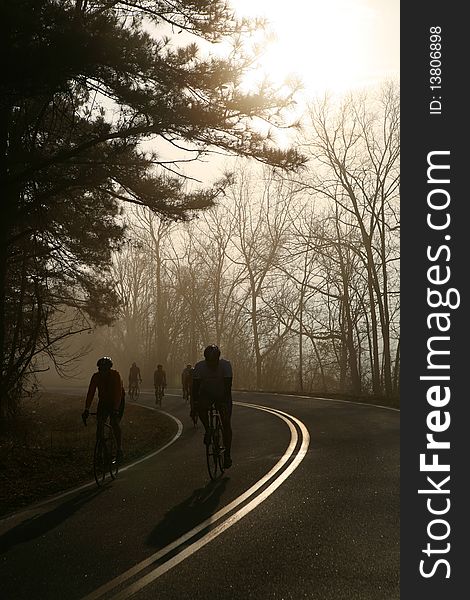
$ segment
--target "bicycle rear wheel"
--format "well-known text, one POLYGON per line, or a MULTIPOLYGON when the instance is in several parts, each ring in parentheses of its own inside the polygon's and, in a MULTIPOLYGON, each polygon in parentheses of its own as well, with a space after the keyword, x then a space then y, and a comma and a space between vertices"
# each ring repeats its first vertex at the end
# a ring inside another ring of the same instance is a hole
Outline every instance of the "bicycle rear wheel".
POLYGON ((113 432, 111 428, 109 428, 108 436, 106 442, 107 465, 109 473, 112 479, 115 479, 118 473, 119 468, 119 464, 117 460, 117 443, 113 432))
POLYGON ((105 479, 107 471, 107 458, 106 445, 102 439, 97 439, 95 444, 93 464, 94 474, 95 480, 98 486, 100 486, 104 484, 105 479))
POLYGON ((222 428, 220 418, 217 414, 216 425, 216 432, 217 448, 218 464, 221 476, 224 472, 224 454, 225 450, 222 444, 223 437, 222 432, 222 428))
POLYGON ((218 476, 218 474, 222 475, 224 471, 223 464, 223 449, 221 445, 221 438, 222 440, 220 420, 216 418, 215 426, 211 432, 211 440, 210 444, 206 446, 206 458, 207 466, 210 478, 214 481, 218 476))

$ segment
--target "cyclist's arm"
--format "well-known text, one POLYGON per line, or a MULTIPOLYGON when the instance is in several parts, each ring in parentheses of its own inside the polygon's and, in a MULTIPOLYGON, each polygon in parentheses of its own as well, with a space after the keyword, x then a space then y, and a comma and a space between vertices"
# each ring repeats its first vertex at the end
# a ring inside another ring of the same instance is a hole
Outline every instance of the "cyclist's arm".
POLYGON ((231 398, 232 378, 233 377, 224 377, 224 387, 225 397, 230 400, 231 398))
POLYGON ((224 393, 227 400, 231 401, 231 396, 232 380, 233 376, 231 363, 228 361, 224 361, 223 365, 224 377, 224 393))
POLYGON ((94 374, 91 379, 90 382, 86 398, 85 405, 85 410, 89 409, 93 401, 94 396, 97 386, 97 374, 94 374))

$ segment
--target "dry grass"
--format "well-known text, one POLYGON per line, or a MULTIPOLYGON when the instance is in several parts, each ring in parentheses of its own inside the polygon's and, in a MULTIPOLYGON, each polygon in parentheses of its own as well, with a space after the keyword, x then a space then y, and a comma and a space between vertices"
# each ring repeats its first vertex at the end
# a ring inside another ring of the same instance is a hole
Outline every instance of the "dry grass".
MULTIPOLYGON (((0 516, 48 496, 92 479, 92 457, 96 432, 95 419, 91 416, 85 428, 81 420, 84 400, 63 395, 46 394, 34 401, 30 401, 23 409, 22 415, 11 422, 1 424, 0 433, 0 516)), ((123 434, 123 447, 126 462, 150 452, 167 443, 176 432, 176 424, 163 414, 143 408, 127 402, 122 424, 123 434)))

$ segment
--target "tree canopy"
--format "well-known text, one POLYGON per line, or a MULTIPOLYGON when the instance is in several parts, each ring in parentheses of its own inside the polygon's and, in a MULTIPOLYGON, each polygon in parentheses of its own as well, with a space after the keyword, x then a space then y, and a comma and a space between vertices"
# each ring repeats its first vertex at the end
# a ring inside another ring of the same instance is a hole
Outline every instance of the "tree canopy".
POLYGON ((0 84, 0 184, 3 208, 0 230, 0 349, 1 355, 0 412, 8 412, 15 404, 39 351, 53 352, 54 344, 91 320, 109 321, 115 302, 109 271, 111 254, 123 240, 124 227, 119 215, 125 202, 146 206, 167 219, 186 219, 192 211, 210 206, 223 188, 224 182, 189 191, 176 163, 164 160, 158 151, 159 140, 189 154, 187 160, 196 160, 216 149, 289 170, 300 167, 305 159, 294 149, 278 150, 256 124, 260 120, 277 125, 292 99, 263 84, 255 91, 245 91, 241 79, 253 58, 245 53, 241 39, 260 24, 236 19, 229 5, 221 0, 150 1, 20 0, 1 4, 3 66, 0 84), (203 44, 231 40, 231 50, 223 57, 203 51, 203 44), (72 307, 74 316, 52 332, 50 327, 59 306, 72 307), (181 32, 192 39, 186 44, 176 43, 181 32))

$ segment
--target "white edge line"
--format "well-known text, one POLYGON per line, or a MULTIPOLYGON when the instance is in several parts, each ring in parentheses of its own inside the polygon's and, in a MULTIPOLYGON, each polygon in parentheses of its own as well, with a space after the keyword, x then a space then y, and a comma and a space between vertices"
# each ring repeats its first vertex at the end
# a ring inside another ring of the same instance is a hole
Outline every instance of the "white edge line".
POLYGON ((148 459, 153 457, 161 452, 167 448, 175 442, 181 435, 183 431, 183 425, 181 421, 176 417, 165 411, 156 409, 142 404, 136 403, 138 405, 144 408, 158 412, 164 414, 172 419, 177 423, 178 429, 174 437, 162 447, 151 453, 146 455, 119 469, 119 472, 125 471, 130 468, 148 459))
POLYGON ((180 552, 175 556, 149 573, 138 581, 126 588, 116 595, 112 596, 113 600, 125 600, 184 560, 204 546, 230 527, 235 524, 270 496, 295 470, 299 465, 305 456, 310 442, 310 436, 307 429, 304 424, 294 417, 276 409, 268 410, 264 407, 258 405, 245 403, 245 405, 254 408, 264 410, 273 414, 279 413, 278 416, 288 423, 292 435, 293 430, 297 441, 298 438, 297 433, 290 422, 283 416, 286 415, 296 422, 302 432, 302 443, 298 453, 287 469, 280 474, 278 478, 271 483, 260 495, 255 497, 247 504, 207 534, 180 552))
MULTIPOLYGON (((173 438, 166 444, 160 448, 146 455, 119 469, 119 473, 125 471, 146 460, 150 459, 164 450, 172 444, 181 436, 183 429, 183 424, 179 419, 164 411, 138 403, 132 403, 135 405, 162 413, 168 416, 176 422, 178 427, 177 431, 173 438)), ((85 489, 93 485, 97 485, 93 479, 92 481, 58 494, 34 504, 33 504, 28 507, 0 519, 1 522, 20 516, 25 513, 35 510, 47 504, 61 499, 67 496, 85 489)))
MULTIPOLYGON (((271 470, 250 488, 222 509, 173 542, 142 561, 119 576, 96 589, 81 600, 96 600, 134 576, 199 533, 209 525, 217 521, 252 495, 279 471, 291 457, 297 443, 298 435, 292 424, 286 417, 293 419, 300 427, 307 441, 304 452, 298 451, 301 458, 298 462, 303 458, 309 443, 309 435, 305 426, 292 416, 277 410, 253 404, 234 402, 236 404, 265 411, 277 416, 286 422, 291 432, 291 440, 284 454, 271 470)), ((207 543, 228 527, 238 521, 245 513, 232 521, 232 519, 245 509, 241 508, 236 514, 187 548, 194 548, 189 554, 184 550, 137 582, 125 589, 115 597, 120 598, 122 593, 143 581, 157 571, 159 576, 183 560, 193 552, 207 543), (197 546, 202 540, 206 540, 198 548, 197 546), (181 560, 175 560, 181 556, 181 560), (160 572, 164 567, 168 568, 160 572), (211 535, 216 531, 216 535, 211 535)), ((251 506, 255 499, 245 506, 251 506)), ((254 504, 250 509, 251 510, 258 504, 254 504)), ((272 484, 266 489, 271 489, 272 484)), ((264 498, 263 493, 260 497, 264 498)), ((276 490, 275 486, 272 491, 276 490)))
POLYGON ((339 399, 328 398, 312 396, 308 396, 293 394, 285 394, 278 392, 252 391, 247 391, 239 390, 241 391, 233 390, 238 393, 254 394, 261 394, 281 396, 298 398, 305 399, 316 400, 320 400, 328 402, 333 402, 348 403, 361 406, 368 407, 372 407, 399 412, 401 412, 399 408, 373 404, 365 402, 354 401, 339 399))

